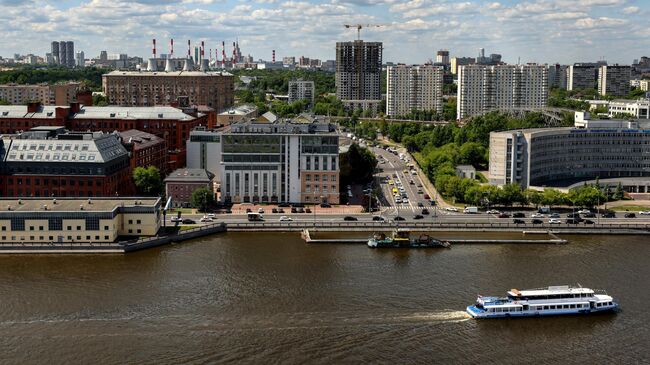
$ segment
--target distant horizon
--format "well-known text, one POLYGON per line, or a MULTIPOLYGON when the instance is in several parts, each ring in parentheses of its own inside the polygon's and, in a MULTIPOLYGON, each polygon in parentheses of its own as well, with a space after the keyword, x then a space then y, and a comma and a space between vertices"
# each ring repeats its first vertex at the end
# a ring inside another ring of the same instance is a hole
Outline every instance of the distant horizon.
POLYGON ((5 35, 0 41, 3 57, 12 58, 14 53, 43 56, 50 51, 51 41, 70 40, 75 41, 75 52, 83 51, 87 59, 98 57, 102 49, 111 54, 122 53, 147 59, 151 56, 151 39, 157 38, 157 54, 169 54, 169 39, 175 38, 174 55, 181 56, 187 53, 187 40, 191 39, 192 47, 206 41, 206 58, 211 48, 213 56, 217 46, 220 59, 222 41, 226 42, 226 56, 232 55, 232 42, 238 39, 243 54, 270 61, 272 50, 276 50, 276 61, 286 57, 306 57, 327 60, 335 59, 335 43, 357 39, 357 28, 346 29, 343 24, 367 24, 376 25, 361 30, 361 40, 384 42, 384 62, 419 64, 434 60, 438 49, 448 49, 451 57, 477 57, 480 48, 484 48, 486 55, 493 53, 502 54, 504 63, 514 63, 567 64, 605 60, 611 64, 631 64, 636 59, 649 55, 650 42, 644 35, 650 4, 639 0, 532 0, 522 3, 515 0, 470 0, 462 2, 443 0, 338 0, 316 1, 254 0, 248 3, 238 0, 135 0, 130 2, 105 0, 0 0, 0 29, 5 35))

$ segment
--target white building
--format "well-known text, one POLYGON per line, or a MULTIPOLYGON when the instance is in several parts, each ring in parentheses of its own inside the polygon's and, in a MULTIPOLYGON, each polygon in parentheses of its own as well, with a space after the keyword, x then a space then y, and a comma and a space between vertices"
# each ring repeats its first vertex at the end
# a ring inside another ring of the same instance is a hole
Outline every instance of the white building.
POLYGON ((387 66, 387 91, 386 114, 390 116, 404 116, 415 110, 429 111, 433 110, 438 113, 442 113, 442 105, 443 67, 439 66, 427 65, 420 66, 396 65, 398 66, 387 66))
POLYGON ((296 101, 303 100, 309 101, 309 108, 312 108, 314 106, 314 102, 315 88, 314 81, 308 81, 299 79, 297 80, 290 80, 288 86, 288 101, 290 104, 296 101))
POLYGON ((609 102, 608 109, 609 118, 623 117, 624 115, 628 115, 633 118, 640 119, 650 119, 650 99, 642 99, 635 100, 613 100, 609 102))
POLYGON ((83 51, 81 51, 76 53, 76 66, 79 67, 84 67, 85 65, 85 55, 83 51))
POLYGON ((499 65, 495 66, 477 65, 459 66, 458 73, 457 104, 457 118, 461 119, 495 110, 523 108, 532 109, 543 108, 547 105, 548 95, 548 71, 545 65, 499 65))
POLYGON ((598 71, 598 91, 600 95, 625 96, 630 92, 631 66, 607 65, 602 65, 598 71))
POLYGON ((233 124, 229 130, 203 130, 199 129, 192 131, 188 142, 187 159, 188 168, 206 169, 216 175, 215 180, 220 182, 221 202, 245 203, 250 202, 289 202, 316 203, 327 202, 338 205, 339 199, 339 169, 338 138, 334 126, 324 121, 305 116, 301 116, 292 120, 278 120, 274 123, 249 121, 233 124))

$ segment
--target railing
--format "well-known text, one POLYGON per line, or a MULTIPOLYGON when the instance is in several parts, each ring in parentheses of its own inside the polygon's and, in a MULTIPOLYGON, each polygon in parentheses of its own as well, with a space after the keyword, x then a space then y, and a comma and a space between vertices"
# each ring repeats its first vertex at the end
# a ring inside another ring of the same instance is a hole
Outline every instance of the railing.
POLYGON ((605 223, 589 225, 568 225, 564 224, 560 225, 550 224, 521 224, 494 222, 487 223, 423 222, 345 222, 321 222, 293 221, 291 222, 255 222, 225 223, 227 228, 284 228, 289 229, 320 228, 372 228, 376 229, 397 228, 425 228, 476 229, 511 229, 515 230, 536 229, 540 229, 557 231, 566 230, 584 230, 588 231, 609 230, 646 230, 650 231, 650 224, 633 224, 605 223))

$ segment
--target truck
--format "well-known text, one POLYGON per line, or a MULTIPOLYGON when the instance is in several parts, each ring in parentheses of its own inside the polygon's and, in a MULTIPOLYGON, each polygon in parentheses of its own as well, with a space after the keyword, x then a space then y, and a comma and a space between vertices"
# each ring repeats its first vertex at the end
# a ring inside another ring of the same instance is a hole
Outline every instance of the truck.
POLYGON ((264 221, 263 215, 259 213, 249 212, 247 215, 248 221, 264 221))
POLYGON ((474 206, 470 207, 468 207, 464 208, 464 213, 467 214, 474 214, 478 213, 478 208, 474 206))

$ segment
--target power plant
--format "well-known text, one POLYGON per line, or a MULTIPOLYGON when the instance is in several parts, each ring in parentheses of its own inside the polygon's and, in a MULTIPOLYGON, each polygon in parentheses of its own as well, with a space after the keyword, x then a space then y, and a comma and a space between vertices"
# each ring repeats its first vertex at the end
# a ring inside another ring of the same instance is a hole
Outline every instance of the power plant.
POLYGON ((148 59, 146 65, 141 66, 140 70, 145 70, 151 72, 197 71, 206 72, 213 70, 218 70, 231 69, 236 67, 235 65, 242 63, 244 60, 239 47, 238 41, 232 42, 232 53, 231 57, 226 57, 226 42, 222 41, 221 45, 222 51, 220 60, 219 57, 218 46, 216 46, 213 59, 212 49, 209 49, 208 57, 206 59, 205 45, 205 41, 200 41, 200 47, 195 47, 195 56, 192 58, 191 45, 191 40, 187 40, 187 54, 185 58, 174 58, 174 42, 173 38, 169 40, 170 50, 168 54, 162 54, 158 55, 156 44, 156 39, 152 39, 152 57, 148 59))

